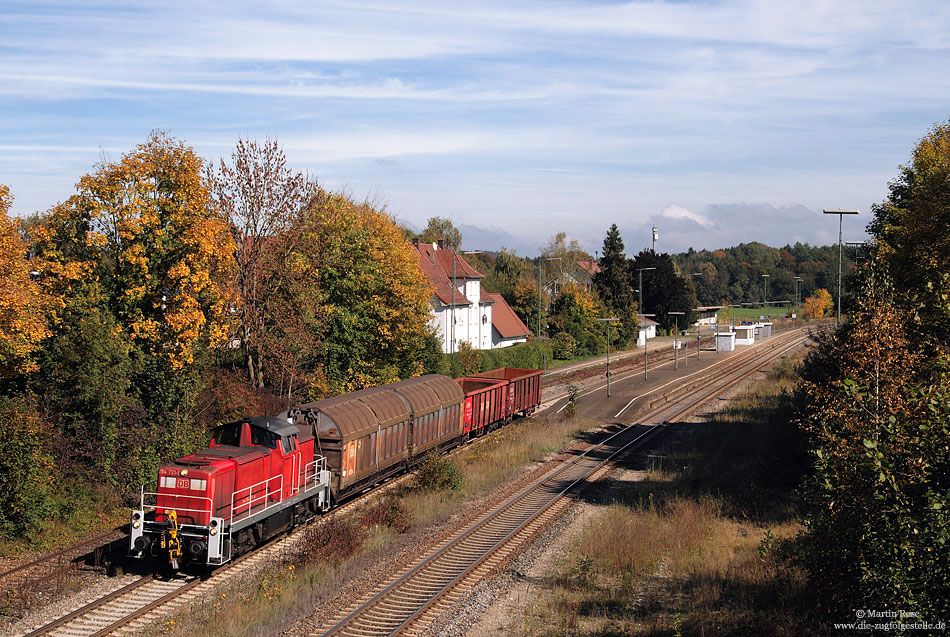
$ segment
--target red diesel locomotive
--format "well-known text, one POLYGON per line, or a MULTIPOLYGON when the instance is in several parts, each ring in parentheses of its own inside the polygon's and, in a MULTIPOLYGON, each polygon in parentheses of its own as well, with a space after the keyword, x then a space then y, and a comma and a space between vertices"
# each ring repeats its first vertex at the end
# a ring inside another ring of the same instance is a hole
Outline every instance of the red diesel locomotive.
POLYGON ((506 368, 456 380, 440 375, 427 375, 302 405, 276 417, 252 418, 216 427, 209 448, 160 467, 156 492, 142 491, 140 507, 132 511, 129 554, 135 557, 165 555, 174 569, 185 561, 219 566, 267 538, 297 526, 333 505, 417 464, 426 453, 448 449, 510 421, 515 412, 530 415, 541 402, 541 370, 506 368))

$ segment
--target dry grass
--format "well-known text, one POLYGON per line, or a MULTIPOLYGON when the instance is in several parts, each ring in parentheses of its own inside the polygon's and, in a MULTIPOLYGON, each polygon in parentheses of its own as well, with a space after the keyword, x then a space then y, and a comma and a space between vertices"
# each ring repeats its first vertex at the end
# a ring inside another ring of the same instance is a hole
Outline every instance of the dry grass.
POLYGON ((593 427, 594 423, 560 418, 519 421, 460 451, 453 460, 462 479, 461 488, 454 491, 408 490, 401 495, 402 504, 410 513, 414 526, 422 527, 444 523, 470 499, 484 494, 510 481, 512 477, 532 463, 543 460, 547 455, 560 450, 580 432, 593 427))
POLYGON ((642 472, 638 481, 626 483, 615 503, 608 505, 582 533, 546 579, 544 588, 511 631, 531 635, 820 635, 810 610, 814 606, 802 573, 784 559, 782 545, 798 534, 796 487, 801 466, 800 441, 789 422, 788 397, 794 382, 794 364, 787 363, 772 373, 767 381, 706 423, 689 427, 694 433, 670 455, 662 469, 642 472))
POLYGON ((271 635, 289 627, 295 618, 308 615, 318 608, 353 575, 391 551, 400 541, 400 533, 437 527, 443 524, 469 500, 505 483, 527 466, 562 448, 583 429, 593 427, 593 423, 560 419, 519 421, 460 451, 452 460, 462 477, 462 487, 456 490, 403 489, 397 496, 371 500, 352 517, 331 520, 331 524, 311 529, 302 551, 268 570, 265 574, 235 585, 211 601, 199 602, 167 624, 156 628, 156 634, 204 635, 211 624, 219 635, 271 635))

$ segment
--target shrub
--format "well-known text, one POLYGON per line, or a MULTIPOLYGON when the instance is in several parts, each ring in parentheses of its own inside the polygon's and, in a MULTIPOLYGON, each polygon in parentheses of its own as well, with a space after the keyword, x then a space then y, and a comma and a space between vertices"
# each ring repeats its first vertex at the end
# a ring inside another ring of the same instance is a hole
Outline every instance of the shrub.
POLYGON ((554 337, 553 342, 553 354, 557 359, 564 360, 568 360, 574 357, 577 351, 577 343, 575 338, 567 332, 561 332, 554 337))
POLYGON ((462 478, 454 462, 449 458, 440 456, 436 451, 430 451, 417 468, 416 479, 416 488, 422 491, 457 491, 461 489, 462 483, 462 478))
POLYGON ((399 533, 405 533, 411 527, 411 518, 408 512, 402 505, 399 499, 391 496, 377 500, 363 511, 360 519, 363 526, 368 528, 385 526, 399 533))
POLYGON ((325 562, 338 563, 358 553, 362 547, 366 537, 366 529, 351 518, 338 515, 334 515, 322 524, 317 524, 306 531, 303 541, 299 544, 298 561, 305 564, 315 564, 325 562))
POLYGON ((568 401, 565 410, 565 412, 568 418, 573 419, 576 417, 578 409, 579 397, 579 391, 578 387, 572 384, 567 385, 568 401))
POLYGON ((0 536, 15 538, 25 535, 36 528, 42 519, 50 514, 54 506, 51 495, 54 470, 53 458, 48 450, 49 434, 48 427, 22 399, 0 398, 0 536))
POLYGON ((507 347, 481 351, 481 370, 486 371, 504 367, 527 368, 543 368, 546 361, 550 362, 553 358, 551 341, 546 341, 536 340, 507 347))

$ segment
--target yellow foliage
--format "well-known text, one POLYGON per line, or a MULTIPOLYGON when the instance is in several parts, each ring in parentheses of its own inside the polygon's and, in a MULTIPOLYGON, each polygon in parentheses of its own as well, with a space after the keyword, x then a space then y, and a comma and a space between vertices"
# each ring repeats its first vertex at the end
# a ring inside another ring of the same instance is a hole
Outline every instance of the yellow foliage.
POLYGON ((203 173, 203 162, 190 147, 158 131, 117 163, 106 163, 79 181, 77 194, 51 210, 45 227, 35 234, 48 289, 61 297, 69 297, 96 278, 110 281, 115 291, 109 301, 112 310, 131 336, 151 352, 165 357, 173 369, 179 369, 191 363, 198 348, 219 346, 227 337, 228 310, 235 300, 230 287, 234 245, 227 224, 214 207, 203 173))
POLYGON ((804 301, 802 312, 804 318, 811 319, 815 319, 822 318, 826 312, 834 308, 834 306, 831 295, 827 290, 822 288, 818 290, 804 301))
POLYGON ((0 378, 29 372, 36 369, 36 365, 29 357, 36 347, 48 334, 44 316, 47 302, 39 287, 30 277, 30 267, 25 257, 26 247, 19 236, 17 223, 7 217, 12 200, 8 186, 0 185, 0 378))
POLYGON ((384 383, 421 373, 421 364, 416 360, 428 325, 430 288, 418 265, 417 254, 406 241, 402 232, 389 215, 368 205, 355 204, 342 195, 323 192, 306 213, 300 250, 306 250, 307 260, 318 274, 317 285, 321 295, 318 315, 328 317, 328 325, 334 326, 323 338, 332 354, 325 362, 324 371, 332 390, 352 389, 384 383))

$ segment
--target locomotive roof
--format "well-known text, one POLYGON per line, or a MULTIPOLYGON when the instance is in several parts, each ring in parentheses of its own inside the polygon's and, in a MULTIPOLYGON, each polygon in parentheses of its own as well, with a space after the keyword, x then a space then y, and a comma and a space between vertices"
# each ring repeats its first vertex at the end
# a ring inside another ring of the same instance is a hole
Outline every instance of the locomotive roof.
POLYGON ((269 455, 269 451, 264 450, 259 447, 241 447, 226 445, 220 445, 205 449, 176 460, 174 464, 192 467, 206 467, 213 464, 216 459, 231 459, 242 465, 263 456, 269 455))
POLYGON ((297 428, 289 421, 281 418, 271 417, 254 417, 245 419, 238 422, 248 422, 252 427, 256 427, 268 430, 280 436, 290 436, 298 433, 297 428))
POLYGON ((462 402, 464 395, 456 382, 447 376, 437 375, 427 375, 378 387, 368 388, 351 393, 302 405, 300 410, 318 413, 318 436, 325 438, 340 438, 343 443, 363 436, 373 431, 407 421, 411 415, 416 417, 438 411, 442 407, 450 407, 462 402))

